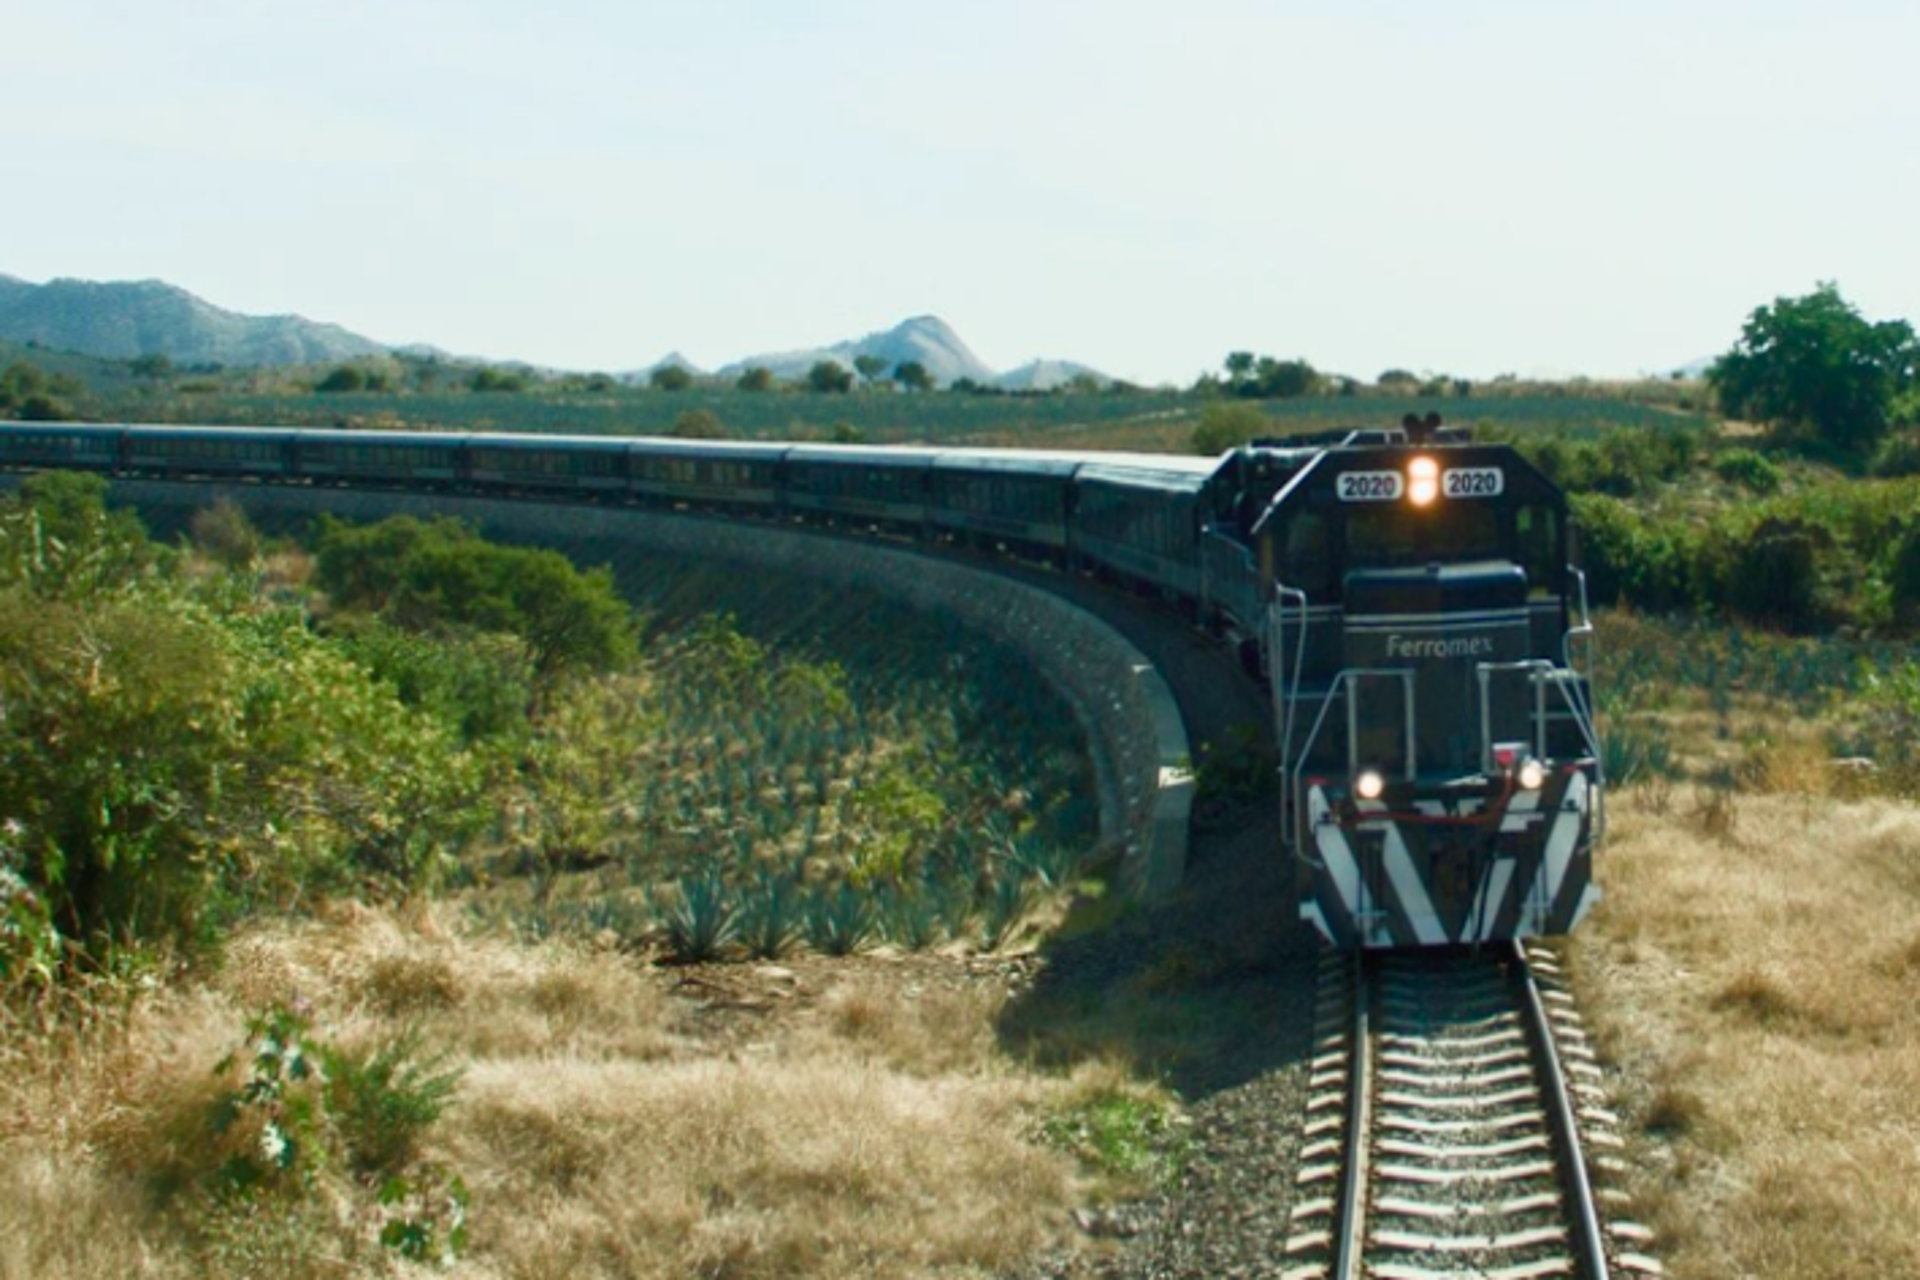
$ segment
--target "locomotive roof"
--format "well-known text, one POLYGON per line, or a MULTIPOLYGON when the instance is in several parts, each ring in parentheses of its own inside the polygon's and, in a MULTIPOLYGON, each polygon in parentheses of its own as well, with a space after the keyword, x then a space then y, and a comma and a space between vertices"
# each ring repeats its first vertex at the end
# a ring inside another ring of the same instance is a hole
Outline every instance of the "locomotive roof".
POLYGON ((1458 443, 1444 440, 1415 447, 1402 443, 1360 448, 1340 448, 1320 450, 1275 492, 1251 529, 1257 537, 1282 509, 1296 502, 1319 484, 1322 473, 1365 469, 1398 470, 1414 455, 1436 456, 1447 462, 1470 466, 1500 466, 1520 482, 1518 487, 1559 495, 1560 490, 1511 445, 1490 443, 1458 443))

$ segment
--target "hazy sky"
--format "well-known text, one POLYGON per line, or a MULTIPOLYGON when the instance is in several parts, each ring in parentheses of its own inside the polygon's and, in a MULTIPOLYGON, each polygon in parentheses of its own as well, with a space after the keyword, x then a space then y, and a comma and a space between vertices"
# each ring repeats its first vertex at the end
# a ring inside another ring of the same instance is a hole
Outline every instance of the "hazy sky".
POLYGON ((945 317, 991 366, 1065 356, 1141 382, 1186 381, 1240 347, 1370 378, 1388 366, 1485 376, 1504 371, 1618 374, 1665 367, 1726 349, 1752 307, 1832 278, 1869 317, 1920 319, 1920 5, 1890 0, 1575 3, 974 0, 712 0, 708 3, 450 0, 8 0, 0 271, 31 280, 165 278, 229 309, 331 320, 378 339, 576 368, 631 369, 676 348, 708 367, 757 351, 829 343, 927 312, 945 317))

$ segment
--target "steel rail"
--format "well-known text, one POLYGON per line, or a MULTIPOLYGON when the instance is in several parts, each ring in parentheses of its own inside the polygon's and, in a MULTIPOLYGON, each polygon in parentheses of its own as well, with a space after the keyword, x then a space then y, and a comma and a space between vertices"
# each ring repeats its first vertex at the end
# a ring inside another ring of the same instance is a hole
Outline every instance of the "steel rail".
POLYGON ((1560 1151, 1576 1240, 1577 1260, 1584 1269, 1586 1280, 1608 1280, 1610 1272, 1597 1206, 1582 1147, 1577 1118, 1545 1006, 1522 943, 1517 940, 1511 944, 1531 1028, 1544 1071, 1544 1085, 1549 1103, 1548 1118, 1560 1151))
POLYGON ((1349 1080, 1349 1100, 1343 1177, 1337 1221, 1332 1280, 1358 1280, 1364 1248, 1365 1212, 1369 1132, 1371 1125, 1371 1050, 1370 1046, 1368 968, 1364 950, 1356 953, 1352 990, 1354 1003, 1349 1080))

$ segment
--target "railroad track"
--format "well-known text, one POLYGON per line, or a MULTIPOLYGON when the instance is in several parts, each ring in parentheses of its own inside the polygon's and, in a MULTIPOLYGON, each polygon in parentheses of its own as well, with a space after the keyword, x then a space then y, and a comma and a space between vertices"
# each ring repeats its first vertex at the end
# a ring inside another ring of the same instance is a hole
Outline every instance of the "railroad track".
POLYGON ((1662 1274, 1659 1263, 1645 1252, 1651 1232, 1619 1216, 1625 1195, 1594 1186, 1617 1169, 1617 1120, 1606 1108, 1592 1051, 1550 951, 1510 947, 1467 952, 1327 958, 1323 970, 1305 1140, 1284 1267, 1286 1280, 1432 1280, 1456 1276, 1511 1280, 1601 1280, 1662 1274))

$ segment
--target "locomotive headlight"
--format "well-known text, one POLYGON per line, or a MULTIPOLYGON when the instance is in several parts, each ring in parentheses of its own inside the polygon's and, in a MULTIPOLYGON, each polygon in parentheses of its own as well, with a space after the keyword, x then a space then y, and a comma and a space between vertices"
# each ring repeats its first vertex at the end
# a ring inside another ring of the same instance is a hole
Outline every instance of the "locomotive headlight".
POLYGON ((1359 798, 1370 801, 1379 799, 1384 792, 1385 780, 1382 774, 1376 770, 1368 769, 1358 774, 1354 782, 1354 792, 1359 798))
POLYGON ((1518 784, 1522 789, 1530 791, 1538 790, 1544 784, 1546 773, 1545 766, 1536 759, 1529 757, 1520 765, 1516 776, 1518 784))
POLYGON ((1425 506, 1432 503, 1440 492, 1439 469, 1436 459, 1422 454, 1410 460, 1407 470, 1407 498, 1416 506, 1425 506))

